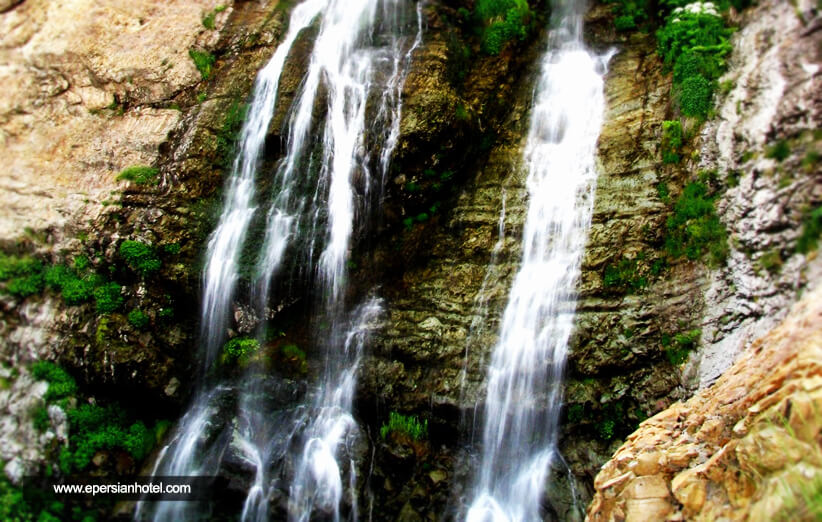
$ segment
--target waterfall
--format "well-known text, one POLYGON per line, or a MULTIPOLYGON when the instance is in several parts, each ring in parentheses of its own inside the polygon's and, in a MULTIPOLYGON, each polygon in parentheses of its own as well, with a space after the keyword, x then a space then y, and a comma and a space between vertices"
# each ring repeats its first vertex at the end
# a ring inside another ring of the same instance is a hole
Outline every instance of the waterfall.
MULTIPOLYGON (((381 300, 372 297, 350 310, 345 298, 347 267, 352 242, 358 231, 366 227, 375 202, 379 201, 399 132, 402 89, 413 52, 422 41, 422 2, 417 3, 415 24, 411 0, 305 0, 293 9, 285 37, 266 66, 259 72, 228 184, 221 217, 209 240, 204 277, 200 335, 201 379, 194 401, 155 464, 154 475, 217 475, 228 454, 254 472, 239 518, 244 521, 267 521, 271 490, 290 481, 289 518, 306 521, 315 510, 339 520, 346 474, 351 488, 356 479, 351 460, 342 468, 338 462, 340 447, 357 435, 356 423, 351 413, 357 365, 372 326, 381 311, 381 300), (286 409, 272 407, 271 395, 289 396, 288 383, 277 383, 258 367, 250 366, 239 379, 208 377, 226 340, 240 277, 241 251, 249 246, 260 248, 247 302, 262 320, 257 339, 263 341, 264 322, 271 312, 267 307, 280 279, 304 278, 312 295, 317 295, 313 344, 324 353, 324 372, 303 403, 286 409), (315 23, 318 30, 298 94, 286 113, 284 154, 272 172, 270 193, 257 193, 263 150, 278 103, 280 78, 295 41, 315 23), (249 227, 256 216, 264 216, 265 234, 260 246, 248 239, 249 227), (237 397, 233 422, 223 419, 228 399, 237 397), (289 453, 298 464, 290 477, 289 453), (289 258, 297 269, 282 270, 289 258)), ((153 505, 139 504, 135 519, 185 520, 208 516, 197 503, 163 502, 153 505)), ((356 518, 356 498, 349 498, 352 511, 356 518)))
POLYGON ((595 187, 595 148, 604 113, 603 77, 609 56, 598 56, 587 50, 582 42, 582 20, 586 2, 563 0, 554 2, 553 26, 549 39, 549 49, 543 60, 522 161, 527 170, 528 208, 523 232, 521 265, 513 283, 503 317, 500 334, 488 370, 481 461, 474 475, 472 498, 466 517, 471 522, 531 521, 543 519, 540 509, 548 472, 559 457, 556 448, 564 368, 575 311, 575 288, 592 213, 595 187))

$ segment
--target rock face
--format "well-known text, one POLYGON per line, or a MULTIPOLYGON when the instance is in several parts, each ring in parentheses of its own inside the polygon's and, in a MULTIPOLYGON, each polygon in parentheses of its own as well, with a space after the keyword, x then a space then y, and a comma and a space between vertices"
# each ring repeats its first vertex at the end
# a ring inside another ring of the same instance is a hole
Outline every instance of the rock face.
POLYGON ((819 518, 819 506, 811 501, 818 495, 822 473, 822 448, 819 444, 822 420, 819 413, 822 406, 822 289, 822 285, 802 299, 779 326, 752 344, 740 359, 711 386, 684 403, 678 403, 644 422, 602 469, 595 481, 596 495, 588 511, 590 521, 622 520, 748 520, 757 521, 819 518))
POLYGON ((27 367, 34 360, 55 360, 73 373, 88 392, 105 399, 116 398, 150 418, 173 417, 190 390, 179 383, 190 381, 197 312, 198 264, 225 169, 219 140, 229 143, 236 129, 227 129, 225 119, 231 105, 244 103, 261 62, 269 57, 280 33, 284 13, 272 2, 244 3, 216 11, 214 2, 45 2, 28 0, 18 5, 0 6, 0 142, 7 165, 0 180, 0 245, 6 253, 33 255, 48 264, 71 264, 75 256, 87 257, 92 271, 121 284, 123 307, 104 316, 91 304, 67 306, 52 290, 20 300, 3 295, 0 301, 0 360, 15 367, 2 394, 3 407, 9 414, 0 433, 5 450, 0 458, 24 475, 37 471, 45 451, 56 444, 32 429, 30 401, 40 404, 37 393, 28 398, 14 390, 32 386, 27 367), (162 260, 161 270, 148 276, 130 272, 117 248, 126 238, 151 244, 162 260), (148 164, 160 169, 156 182, 142 185, 115 180, 121 168, 148 164), (213 73, 204 80, 188 53, 194 48, 214 55, 213 73), (129 310, 144 310, 151 328, 137 328, 126 320, 129 310), (214 25, 202 21, 211 12, 214 25))

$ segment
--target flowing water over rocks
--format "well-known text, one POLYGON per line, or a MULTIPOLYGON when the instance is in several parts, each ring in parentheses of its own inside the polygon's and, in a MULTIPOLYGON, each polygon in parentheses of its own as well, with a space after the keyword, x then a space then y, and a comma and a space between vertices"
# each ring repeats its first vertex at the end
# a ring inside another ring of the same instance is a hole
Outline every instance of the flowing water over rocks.
POLYGON ((604 111, 603 78, 609 55, 598 56, 586 50, 582 42, 583 7, 574 1, 557 4, 554 15, 557 22, 549 41, 550 49, 543 60, 543 70, 536 92, 529 133, 523 157, 528 176, 529 201, 523 236, 522 263, 514 281, 503 317, 502 330, 489 367, 481 461, 475 483, 474 498, 466 516, 469 521, 523 521, 541 519, 540 507, 547 474, 552 465, 562 464, 556 449, 565 360, 574 319, 574 291, 592 212, 596 175, 594 153, 604 111))

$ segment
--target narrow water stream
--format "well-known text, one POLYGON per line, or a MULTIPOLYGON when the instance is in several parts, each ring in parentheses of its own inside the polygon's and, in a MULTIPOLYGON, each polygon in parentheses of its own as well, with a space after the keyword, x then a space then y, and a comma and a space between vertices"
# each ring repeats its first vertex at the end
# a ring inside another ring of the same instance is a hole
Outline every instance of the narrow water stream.
POLYGON ((585 48, 581 35, 586 2, 558 0, 553 2, 552 27, 531 114, 529 132, 523 156, 529 200, 523 234, 521 264, 510 291, 498 341, 493 352, 488 370, 483 427, 480 438, 482 446, 481 460, 474 474, 472 497, 466 518, 471 522, 535 521, 544 519, 540 508, 550 467, 561 462, 556 446, 562 397, 562 380, 575 311, 575 288, 592 213, 595 188, 595 148, 604 114, 603 76, 610 55, 600 56, 585 48))

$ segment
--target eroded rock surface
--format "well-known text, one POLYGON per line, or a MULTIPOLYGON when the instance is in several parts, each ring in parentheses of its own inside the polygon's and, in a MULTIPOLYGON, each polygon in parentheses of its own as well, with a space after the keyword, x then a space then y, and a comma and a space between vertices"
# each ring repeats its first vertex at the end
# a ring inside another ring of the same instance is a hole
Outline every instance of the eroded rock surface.
POLYGON ((807 503, 819 492, 822 475, 822 450, 818 438, 822 428, 822 292, 821 286, 807 294, 778 327, 753 343, 736 363, 711 386, 684 403, 678 403, 644 422, 601 470, 595 481, 596 495, 588 511, 590 521, 623 520, 809 520, 818 518, 818 506, 807 503))

